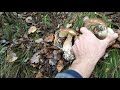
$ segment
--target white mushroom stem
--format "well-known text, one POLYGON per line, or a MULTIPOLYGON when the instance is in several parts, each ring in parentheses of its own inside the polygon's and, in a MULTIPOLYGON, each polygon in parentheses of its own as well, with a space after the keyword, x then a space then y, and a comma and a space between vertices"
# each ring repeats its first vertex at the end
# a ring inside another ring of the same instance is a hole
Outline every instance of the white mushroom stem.
POLYGON ((70 34, 69 33, 63 45, 63 51, 67 51, 67 50, 71 49, 72 45, 72 35, 70 34))
POLYGON ((63 58, 64 56, 65 60, 70 61, 74 59, 75 58, 73 54, 71 53, 72 45, 72 39, 73 35, 69 34, 68 34, 67 38, 64 43, 63 46, 63 52, 64 50, 63 58))

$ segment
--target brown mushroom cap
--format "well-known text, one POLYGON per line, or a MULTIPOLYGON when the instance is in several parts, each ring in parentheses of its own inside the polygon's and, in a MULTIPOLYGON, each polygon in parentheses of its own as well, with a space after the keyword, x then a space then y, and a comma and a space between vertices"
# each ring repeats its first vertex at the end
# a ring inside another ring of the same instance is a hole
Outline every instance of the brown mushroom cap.
POLYGON ((67 37, 68 34, 70 34, 74 36, 79 35, 79 33, 72 29, 68 29, 64 28, 66 29, 61 29, 60 28, 59 37, 67 37))
POLYGON ((68 30, 69 34, 72 34, 74 36, 79 35, 79 33, 72 29, 70 29, 68 30))
POLYGON ((102 20, 98 18, 93 18, 86 20, 84 24, 85 27, 87 27, 91 25, 99 24, 103 25, 107 27, 108 25, 102 20))

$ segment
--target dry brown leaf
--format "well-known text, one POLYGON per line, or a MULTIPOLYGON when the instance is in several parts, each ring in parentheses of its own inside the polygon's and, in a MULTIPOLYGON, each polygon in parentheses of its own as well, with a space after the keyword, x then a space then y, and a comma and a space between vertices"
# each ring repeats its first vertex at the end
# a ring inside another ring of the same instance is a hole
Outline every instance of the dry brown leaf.
POLYGON ((34 33, 37 29, 35 26, 31 26, 28 31, 28 34, 34 33))
POLYGON ((54 50, 53 53, 55 61, 56 60, 60 60, 61 58, 61 51, 59 50, 54 50))
POLYGON ((8 62, 12 62, 16 61, 18 57, 16 55, 12 50, 8 50, 7 52, 7 56, 6 61, 8 62))
POLYGON ((111 47, 117 48, 120 48, 120 44, 116 44, 111 47))
POLYGON ((57 69, 59 73, 62 69, 63 69, 64 65, 62 60, 59 60, 57 65, 57 69))
POLYGON ((40 38, 34 41, 37 43, 39 43, 43 41, 43 38, 40 38))
POLYGON ((41 69, 42 68, 42 64, 41 66, 40 64, 38 68, 41 69))
POLYGON ((40 72, 37 73, 35 78, 42 78, 43 76, 44 75, 40 72))
POLYGON ((57 46, 58 44, 58 39, 57 35, 55 35, 54 42, 54 46, 57 46))
POLYGON ((67 23, 66 28, 70 28, 72 25, 73 24, 68 24, 67 23))
POLYGON ((49 51, 48 48, 42 48, 40 51, 41 54, 45 54, 49 51))
POLYGON ((52 42, 54 38, 54 34, 52 33, 43 40, 46 42, 52 42))
POLYGON ((30 60, 30 63, 39 63, 39 60, 41 56, 39 51, 38 53, 37 51, 37 54, 36 52, 30 60))
POLYGON ((28 17, 24 20, 28 23, 32 23, 32 17, 30 16, 28 17))
POLYGON ((33 67, 37 67, 39 65, 33 64, 29 64, 33 67))
POLYGON ((53 53, 47 53, 46 56, 46 58, 50 59, 53 58, 53 53))

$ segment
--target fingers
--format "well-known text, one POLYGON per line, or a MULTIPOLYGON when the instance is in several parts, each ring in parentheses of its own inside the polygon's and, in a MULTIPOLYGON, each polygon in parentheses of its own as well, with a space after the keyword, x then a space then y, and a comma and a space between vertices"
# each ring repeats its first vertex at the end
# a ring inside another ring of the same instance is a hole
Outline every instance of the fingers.
POLYGON ((87 29, 88 28, 82 27, 80 30, 82 34, 92 34, 92 32, 87 29))
POLYGON ((118 38, 118 34, 116 33, 109 35, 102 41, 105 42, 108 46, 109 44, 109 43, 118 38))

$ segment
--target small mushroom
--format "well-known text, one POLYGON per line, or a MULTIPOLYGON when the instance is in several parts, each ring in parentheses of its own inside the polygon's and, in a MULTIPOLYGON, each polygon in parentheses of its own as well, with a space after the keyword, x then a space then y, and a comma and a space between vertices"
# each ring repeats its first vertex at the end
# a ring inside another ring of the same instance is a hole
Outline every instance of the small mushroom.
POLYGON ((72 29, 62 28, 64 29, 60 29, 59 36, 60 37, 67 37, 68 34, 71 34, 75 36, 75 35, 79 35, 79 33, 72 29))
POLYGON ((64 51, 63 58, 64 56, 65 60, 70 61, 75 59, 75 58, 71 51, 72 47, 72 39, 74 35, 75 37, 78 33, 74 30, 70 29, 68 29, 68 35, 63 45, 62 51, 63 50, 64 51))

